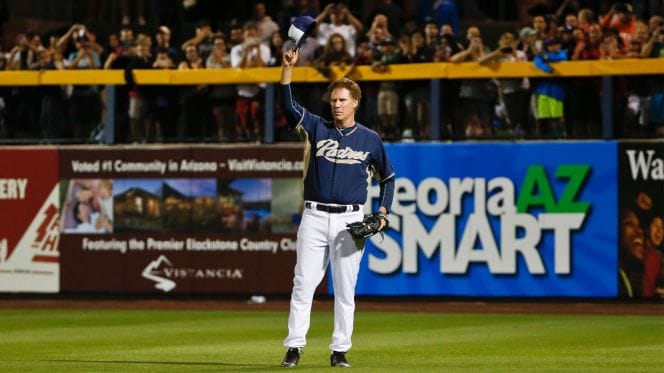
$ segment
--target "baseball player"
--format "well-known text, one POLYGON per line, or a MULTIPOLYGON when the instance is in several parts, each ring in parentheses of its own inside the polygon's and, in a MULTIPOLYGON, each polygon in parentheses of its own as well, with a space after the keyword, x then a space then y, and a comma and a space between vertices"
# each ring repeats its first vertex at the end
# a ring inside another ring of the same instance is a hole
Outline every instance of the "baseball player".
MULTIPOLYGON (((359 86, 351 80, 343 78, 332 82, 328 88, 333 121, 328 121, 307 111, 294 100, 291 91, 292 69, 298 58, 298 48, 283 53, 281 82, 283 108, 289 122, 305 141, 304 193, 305 207, 297 235, 297 261, 295 266, 288 324, 288 334, 283 345, 288 348, 281 367, 296 367, 306 342, 306 335, 310 325, 310 314, 315 289, 323 278, 330 263, 334 292, 334 329, 332 335, 330 363, 334 367, 350 367, 345 354, 351 347, 355 305, 354 300, 356 283, 365 239, 354 239, 346 228, 346 224, 363 220, 362 206, 366 203, 369 171, 380 182, 380 214, 388 214, 394 192, 394 173, 379 134, 355 121, 355 114, 359 105, 361 94, 359 86)), ((380 225, 380 231, 388 224, 383 218, 380 225)))

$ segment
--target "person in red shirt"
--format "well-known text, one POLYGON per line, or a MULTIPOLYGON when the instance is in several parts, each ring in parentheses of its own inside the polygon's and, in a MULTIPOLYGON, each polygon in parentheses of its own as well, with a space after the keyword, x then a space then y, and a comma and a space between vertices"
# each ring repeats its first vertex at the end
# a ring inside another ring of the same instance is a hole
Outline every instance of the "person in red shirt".
POLYGON ((600 24, 604 30, 614 30, 618 32, 625 45, 625 48, 628 48, 635 30, 635 17, 632 13, 632 5, 625 3, 616 3, 611 8, 607 14, 601 19, 600 24))

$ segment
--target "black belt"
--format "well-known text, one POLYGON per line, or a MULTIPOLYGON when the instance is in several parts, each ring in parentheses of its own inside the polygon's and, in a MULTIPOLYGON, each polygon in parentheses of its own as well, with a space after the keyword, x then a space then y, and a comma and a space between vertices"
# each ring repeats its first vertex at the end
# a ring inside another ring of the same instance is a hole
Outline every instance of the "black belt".
POLYGON ((306 208, 314 208, 320 211, 331 213, 338 213, 353 212, 360 211, 360 205, 356 204, 352 205, 330 205, 318 203, 306 202, 305 205, 306 208))

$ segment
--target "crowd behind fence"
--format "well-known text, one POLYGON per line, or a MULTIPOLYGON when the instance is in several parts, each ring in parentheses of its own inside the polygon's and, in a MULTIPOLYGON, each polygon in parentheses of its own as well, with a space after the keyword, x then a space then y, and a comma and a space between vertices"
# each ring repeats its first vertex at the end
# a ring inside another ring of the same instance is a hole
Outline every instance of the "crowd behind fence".
POLYGON ((654 59, 664 58, 664 18, 656 12, 641 20, 628 3, 616 3, 599 16, 590 7, 571 11, 564 3, 554 15, 534 15, 531 24, 500 35, 497 45, 488 46, 480 26, 472 25, 461 31, 455 15, 434 7, 422 17, 394 22, 395 14, 388 8, 380 8, 367 23, 360 21, 343 3, 330 3, 320 11, 307 8, 295 9, 277 22, 268 14, 264 3, 256 3, 252 19, 219 27, 203 20, 196 24, 195 34, 175 45, 171 29, 166 24, 142 33, 126 24, 102 42, 88 26, 76 23, 59 36, 33 33, 18 34, 13 48, 0 54, 0 70, 13 71, 0 76, 0 143, 74 143, 103 141, 117 143, 170 142, 268 142, 295 141, 282 114, 273 86, 288 22, 297 15, 310 15, 318 20, 317 37, 308 39, 301 49, 299 65, 315 69, 302 69, 295 91, 303 105, 318 115, 330 116, 325 94, 328 81, 344 75, 359 80, 363 93, 358 120, 391 141, 491 139, 645 138, 664 137, 664 78, 654 59), (575 61, 612 61, 625 60, 618 70, 589 74, 578 68, 565 75, 563 65, 575 61), (75 70, 74 80, 68 75, 47 72, 75 70), (464 76, 474 65, 480 73, 464 76), (145 70, 161 70, 151 76, 145 70), (446 68, 450 73, 435 75, 446 68), (117 71, 110 75, 101 70, 117 71))

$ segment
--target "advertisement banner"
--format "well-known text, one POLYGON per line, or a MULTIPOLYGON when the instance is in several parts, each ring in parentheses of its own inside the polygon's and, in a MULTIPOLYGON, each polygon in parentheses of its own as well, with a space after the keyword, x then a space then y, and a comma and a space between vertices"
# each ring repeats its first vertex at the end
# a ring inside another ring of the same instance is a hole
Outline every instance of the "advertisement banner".
POLYGON ((0 150, 0 292, 34 292, 53 293, 59 291, 59 257, 58 242, 59 238, 58 219, 59 208, 58 191, 58 148, 44 147, 33 149, 14 147, 5 147, 0 150))
MULTIPOLYGON (((396 190, 387 234, 373 236, 367 244, 358 281, 357 293, 361 295, 427 295, 537 297, 611 297, 617 296, 617 237, 615 217, 617 213, 616 164, 617 143, 608 142, 561 143, 425 144, 394 144, 386 146, 396 171, 396 190)), ((371 186, 372 204, 378 197, 378 186, 371 186)))
POLYGON ((618 148, 619 212, 617 216, 619 238, 618 242, 619 258, 618 274, 619 296, 623 298, 664 298, 664 276, 663 272, 664 230, 664 142, 621 142, 618 148))
POLYGON ((175 147, 61 149, 61 232, 62 271, 61 288, 63 292, 208 293, 243 293, 283 294, 291 291, 295 257, 295 238, 302 207, 302 149, 297 146, 276 146, 258 150, 253 146, 221 147, 175 147))

